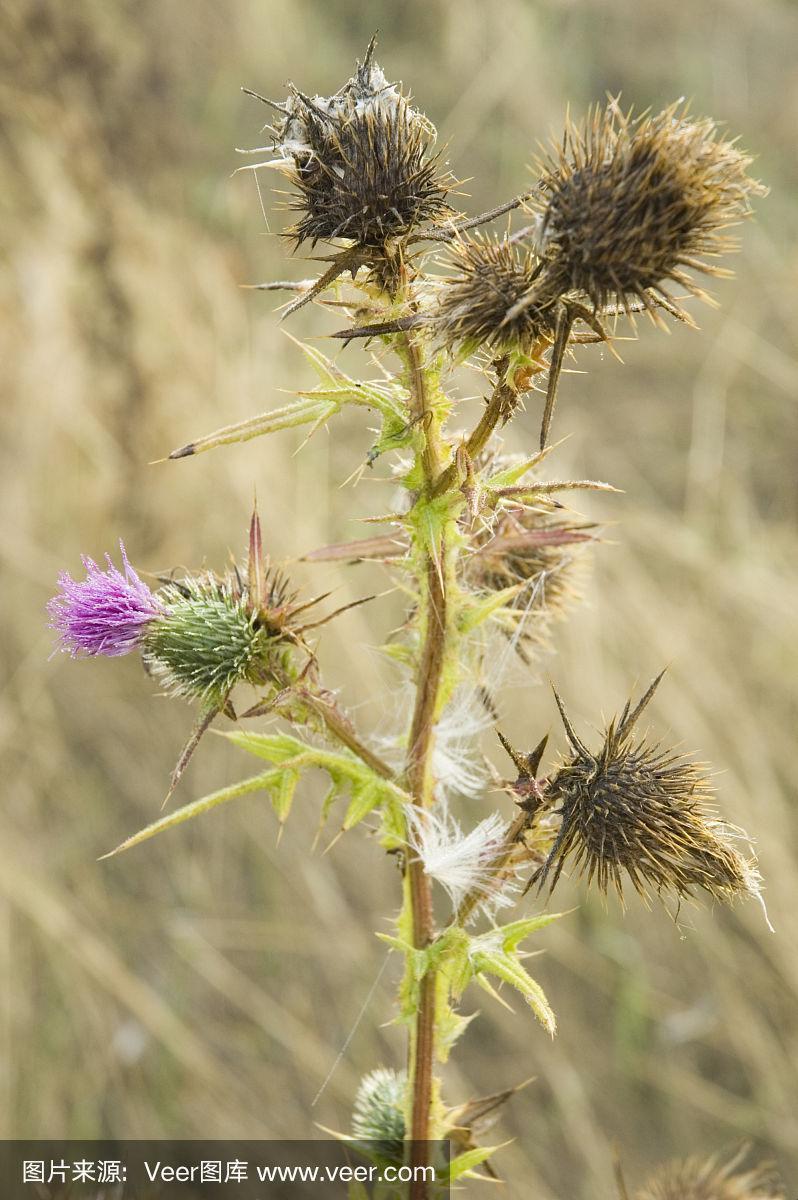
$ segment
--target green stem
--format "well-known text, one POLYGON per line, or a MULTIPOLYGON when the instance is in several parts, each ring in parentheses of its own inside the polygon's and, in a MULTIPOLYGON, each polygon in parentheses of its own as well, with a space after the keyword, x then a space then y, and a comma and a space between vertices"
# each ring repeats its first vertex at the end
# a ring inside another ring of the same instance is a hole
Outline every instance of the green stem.
MULTIPOLYGON (((445 529, 437 557, 427 548, 418 571, 424 629, 406 771, 407 783, 416 806, 427 809, 433 801, 434 781, 431 764, 435 726, 443 696, 444 672, 451 632, 451 617, 447 594, 449 548, 445 529)), ((436 1009, 436 981, 434 971, 428 971, 422 981, 410 1051, 410 1085, 412 1094, 410 1133, 412 1144, 411 1166, 425 1166, 428 1156, 424 1144, 431 1140, 431 1118, 434 1095, 434 1076, 436 1009)), ((406 366, 414 417, 424 430, 425 440, 420 456, 423 479, 421 502, 428 497, 441 472, 446 452, 441 436, 440 417, 430 399, 427 370, 420 344, 411 332, 397 338, 397 348, 406 366)), ((431 883, 419 859, 411 859, 407 866, 414 946, 420 949, 429 945, 435 936, 431 883)), ((411 1200, 423 1200, 427 1193, 426 1185, 417 1180, 412 1186, 411 1200)))

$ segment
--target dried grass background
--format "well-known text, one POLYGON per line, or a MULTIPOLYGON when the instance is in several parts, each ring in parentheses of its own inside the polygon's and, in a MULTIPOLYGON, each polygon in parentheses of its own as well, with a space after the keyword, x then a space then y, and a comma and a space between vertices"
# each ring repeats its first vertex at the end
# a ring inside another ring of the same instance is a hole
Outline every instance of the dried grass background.
MULTIPOLYGON (((439 128, 477 209, 521 190, 531 144, 608 89, 645 108, 684 95, 743 135, 773 193, 745 231, 737 278, 716 288, 723 308, 698 313, 704 332, 649 330, 624 347, 625 365, 583 354, 591 374, 564 378, 555 434, 571 434, 555 470, 611 479, 625 494, 593 499, 582 510, 617 523, 598 557, 589 601, 568 624, 547 667, 576 717, 596 721, 668 661, 672 665, 651 720, 723 769, 717 780, 727 815, 757 834, 774 936, 756 909, 683 912, 686 929, 632 901, 625 917, 573 891, 558 899, 579 909, 541 937, 537 972, 558 1013, 562 1031, 552 1044, 529 1017, 470 997, 484 1012, 447 1075, 448 1096, 457 1099, 537 1076, 502 1121, 509 1196, 611 1197, 611 1141, 618 1140, 631 1179, 666 1156, 713 1150, 749 1137, 793 1178, 798 1159, 798 952, 793 927, 796 870, 795 751, 798 587, 796 133, 798 113, 798 9, 788 1, 652 0, 417 0, 373 2, 213 0, 8 0, 2 16, 0 374, 0 552, 3 572, 2 805, 0 812, 0 1133, 4 1136, 313 1136, 313 1120, 343 1128, 358 1074, 379 1063, 400 1064, 404 1039, 389 1020, 396 969, 385 971, 347 1054, 315 1110, 309 1106, 380 969, 384 954, 371 929, 398 903, 396 871, 357 830, 327 855, 311 854, 321 785, 305 786, 278 850, 274 817, 260 798, 242 800, 110 863, 95 858, 155 815, 191 715, 186 707, 157 698, 137 661, 52 661, 43 608, 59 570, 124 541, 142 569, 218 563, 241 544, 255 484, 272 553, 282 559, 361 531, 353 518, 387 507, 391 488, 375 481, 341 489, 372 441, 358 416, 341 418, 294 458, 299 438, 289 433, 181 463, 146 465, 196 434, 282 403, 280 390, 311 383, 300 353, 278 329, 271 296, 239 290, 239 283, 311 272, 265 230, 251 177, 230 178, 236 145, 256 145, 263 111, 237 91, 241 83, 274 95, 289 75, 311 92, 337 88, 376 26, 388 76, 403 78, 439 128)), ((321 651, 327 674, 370 730, 390 726, 395 679, 373 650, 398 614, 394 601, 346 614, 321 651)), ((504 730, 531 745, 549 725, 561 745, 543 672, 506 696, 504 730)), ((182 785, 182 801, 251 770, 240 754, 209 738, 182 785)), ((335 581, 342 602, 386 581, 376 572, 297 568, 315 589, 335 581)), ((536 445, 538 413, 529 409, 508 431, 511 449, 536 445)), ((318 310, 296 321, 296 334, 333 327, 318 310)))

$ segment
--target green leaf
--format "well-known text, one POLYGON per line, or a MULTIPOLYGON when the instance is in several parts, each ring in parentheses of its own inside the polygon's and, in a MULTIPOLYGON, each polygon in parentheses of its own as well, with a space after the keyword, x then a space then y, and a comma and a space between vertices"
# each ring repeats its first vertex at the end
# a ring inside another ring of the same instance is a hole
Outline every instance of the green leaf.
POLYGON ((450 1182, 462 1177, 470 1177, 476 1168, 501 1149, 508 1142, 504 1144, 491 1147, 477 1147, 463 1152, 452 1159, 449 1165, 447 1176, 450 1182))
POLYGON ((386 796, 381 808, 381 823, 379 835, 379 845, 388 852, 404 848, 406 837, 406 825, 403 807, 394 797, 386 796))
POLYGON ((352 796, 344 818, 342 828, 348 831, 362 820, 381 802, 381 792, 371 780, 361 783, 354 784, 352 790, 352 796))
POLYGON ((274 810, 281 825, 287 820, 300 777, 300 772, 293 770, 284 770, 279 773, 279 778, 277 782, 271 789, 271 799, 274 810))
POLYGON ((237 729, 223 735, 239 747, 292 773, 314 768, 323 770, 330 776, 332 787, 325 798, 321 816, 326 817, 337 795, 350 792, 350 800, 342 824, 342 830, 350 830, 378 806, 391 806, 394 830, 402 821, 401 814, 405 804, 411 802, 410 796, 395 784, 381 777, 353 753, 346 750, 333 750, 304 742, 288 733, 262 734, 237 729))
POLYGON ((527 473, 540 465, 550 452, 553 447, 548 447, 529 458, 523 460, 489 477, 485 484, 487 489, 497 489, 516 485, 527 473))
POLYGON ((110 858, 173 827, 183 823, 219 805, 246 794, 261 790, 270 791, 279 780, 279 771, 268 771, 241 781, 188 804, 170 813, 149 825, 123 842, 112 851, 101 857, 110 858))
POLYGON ((318 424, 326 422, 339 408, 338 403, 328 399, 309 396, 291 402, 277 409, 219 429, 210 434, 194 440, 171 452, 168 457, 174 459, 192 456, 225 445, 242 442, 281 430, 308 424, 318 424))
POLYGON ((279 408, 222 428, 192 441, 171 452, 169 459, 188 457, 225 445, 242 442, 287 428, 311 424, 317 427, 324 424, 346 404, 354 404, 379 411, 394 433, 409 422, 406 390, 393 383, 384 383, 380 381, 362 382, 350 378, 317 348, 298 342, 305 356, 319 375, 321 387, 297 392, 298 398, 279 408))
POLYGON ((526 971, 517 958, 503 950, 492 951, 477 951, 473 956, 474 971, 478 974, 487 973, 509 984, 521 994, 540 1022, 553 1037, 556 1030, 556 1018, 541 987, 526 971))
POLYGON ((299 391, 299 395, 308 398, 328 396, 339 407, 344 404, 351 403, 375 409, 384 415, 406 424, 409 418, 407 405, 408 397, 406 390, 393 383, 377 381, 359 381, 350 377, 319 349, 292 338, 300 348, 319 376, 322 386, 306 391, 299 391))
POLYGON ((461 633, 466 634, 478 627, 493 616, 498 610, 510 605, 525 585, 517 584, 490 594, 482 598, 474 597, 467 594, 460 610, 458 623, 461 633))
POLYGON ((503 949, 510 953, 514 952, 522 941, 532 933, 546 927, 554 921, 561 918, 564 914, 560 913, 546 913, 530 918, 523 918, 507 924, 501 928, 502 941, 503 949))

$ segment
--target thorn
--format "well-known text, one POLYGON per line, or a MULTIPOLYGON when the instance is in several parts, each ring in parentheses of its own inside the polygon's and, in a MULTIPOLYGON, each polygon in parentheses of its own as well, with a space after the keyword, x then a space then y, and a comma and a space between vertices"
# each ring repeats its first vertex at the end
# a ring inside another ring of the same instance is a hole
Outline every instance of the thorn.
POLYGON ((630 732, 645 709, 653 697, 668 668, 666 667, 655 678, 634 710, 628 714, 623 722, 619 723, 618 734, 630 732))
POLYGON ((573 748, 587 757, 590 757, 589 752, 577 736, 573 727, 566 713, 562 700, 552 683, 552 691, 562 719, 566 734, 573 748))
POLYGON ((497 735, 503 747, 513 762, 520 774, 527 774, 527 765, 526 756, 515 750, 500 730, 497 730, 497 735))
POLYGON ((255 612, 260 611, 266 599, 265 588, 266 573, 263 552, 261 527, 257 507, 257 500, 255 496, 249 532, 248 571, 248 602, 250 610, 255 612))
POLYGON ((334 837, 325 849, 322 855, 326 855, 330 852, 337 842, 346 831, 343 826, 334 837))

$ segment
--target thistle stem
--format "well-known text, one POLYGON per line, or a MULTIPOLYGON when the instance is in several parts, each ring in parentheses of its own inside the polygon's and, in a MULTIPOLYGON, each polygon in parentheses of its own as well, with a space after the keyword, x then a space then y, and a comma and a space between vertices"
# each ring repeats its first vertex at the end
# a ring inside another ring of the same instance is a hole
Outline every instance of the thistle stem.
MULTIPOLYGON (((435 723, 441 700, 449 627, 446 585, 447 544, 445 532, 437 558, 427 549, 420 571, 420 580, 425 627, 410 734, 406 776, 415 805, 424 810, 432 803, 434 783, 431 767, 435 723)), ((421 982, 419 1002, 411 1044, 410 1076, 412 1092, 410 1133, 413 1166, 425 1166, 428 1155, 425 1144, 430 1141, 434 1080, 436 1005, 436 980, 434 971, 428 971, 421 982)), ((430 495, 434 481, 441 473, 444 450, 440 434, 440 419, 430 402, 428 380, 421 346, 409 332, 398 339, 397 348, 406 365, 414 417, 425 431, 425 444, 420 456, 426 494, 430 495)), ((431 883, 420 860, 411 858, 407 866, 414 946, 420 950, 431 943, 435 935, 431 883)), ((424 1181, 414 1180, 411 1192, 412 1200, 424 1200, 428 1192, 424 1181)))
MULTIPOLYGON (((517 394, 505 378, 508 363, 506 359, 500 359, 495 365, 497 377, 493 392, 488 401, 479 422, 466 441, 465 449, 472 460, 485 448, 503 414, 510 411, 517 394)), ((433 486, 431 495, 435 497, 442 495, 455 483, 457 471, 456 463, 452 462, 438 477, 433 486)))
POLYGON ((363 742, 347 716, 339 707, 331 696, 321 695, 309 691, 302 694, 304 701, 323 721, 329 733, 338 741, 349 749, 377 774, 384 779, 393 780, 396 772, 363 742))

